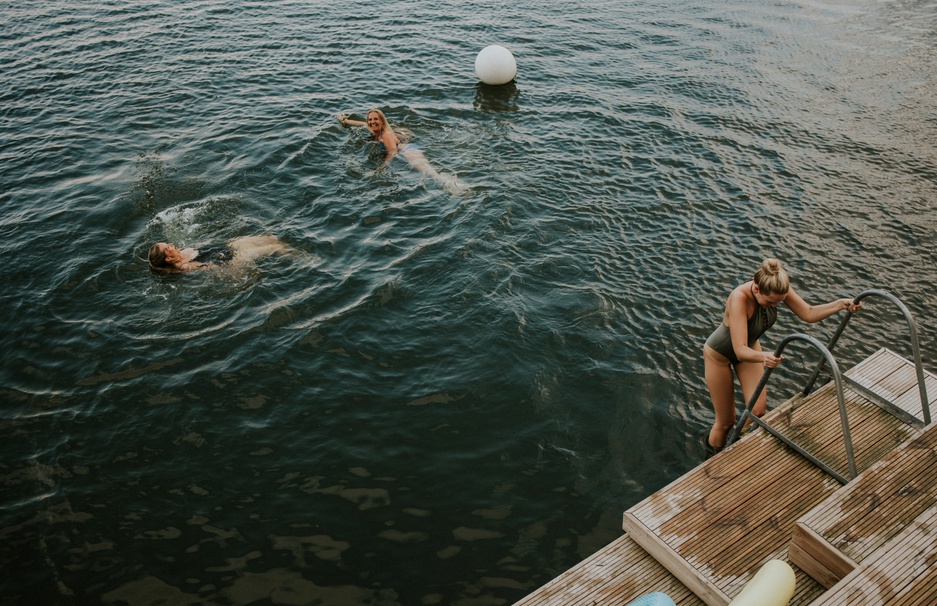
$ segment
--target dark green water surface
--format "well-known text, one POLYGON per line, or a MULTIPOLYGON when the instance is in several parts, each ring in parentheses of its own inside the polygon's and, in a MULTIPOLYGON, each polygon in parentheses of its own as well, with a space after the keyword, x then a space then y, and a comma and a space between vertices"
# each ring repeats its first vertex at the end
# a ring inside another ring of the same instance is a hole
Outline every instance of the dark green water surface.
MULTIPOLYGON (((702 374, 701 347, 722 314, 725 296, 769 255, 783 259, 801 296, 817 303, 879 287, 900 296, 918 320, 926 365, 935 368, 937 320, 932 312, 937 266, 937 4, 932 0, 906 2, 480 1, 293 2, 217 1, 65 2, 2 2, 0 22, 0 242, 2 379, 0 388, 0 604, 271 604, 492 606, 512 603, 620 535, 620 512, 704 460, 699 437, 713 419, 702 374), (262 232, 276 234, 295 251, 241 269, 161 278, 147 269, 146 250, 156 240, 197 247, 262 232), (459 192, 395 159, 387 169, 364 131, 338 125, 339 111, 363 116, 374 105, 410 132, 435 169, 470 186, 459 192), (493 89, 476 83, 474 56, 492 42, 509 47, 519 64, 516 83, 493 89)), ((869 303, 840 347, 845 368, 884 344, 907 356, 906 329, 886 305, 869 303)), ((795 349, 770 386, 773 405, 792 395, 810 352, 795 349)), ((766 347, 795 331, 827 339, 838 322, 805 325, 784 309, 766 347)))

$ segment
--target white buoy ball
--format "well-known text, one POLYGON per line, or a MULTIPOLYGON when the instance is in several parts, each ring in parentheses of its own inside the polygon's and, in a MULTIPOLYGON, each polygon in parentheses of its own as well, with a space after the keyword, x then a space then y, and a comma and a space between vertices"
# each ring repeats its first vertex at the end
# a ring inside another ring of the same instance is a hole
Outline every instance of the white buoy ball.
POLYGON ((480 51, 476 57, 475 66, 476 75, 484 84, 495 85, 506 84, 514 79, 517 71, 515 58, 509 50, 499 45, 489 45, 480 51))

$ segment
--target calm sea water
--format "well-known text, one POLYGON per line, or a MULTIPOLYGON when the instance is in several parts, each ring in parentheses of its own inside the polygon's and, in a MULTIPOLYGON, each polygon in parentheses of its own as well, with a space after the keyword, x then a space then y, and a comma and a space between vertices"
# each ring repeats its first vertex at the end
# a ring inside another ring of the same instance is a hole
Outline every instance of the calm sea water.
MULTIPOLYGON (((878 287, 898 295, 917 317, 927 366, 937 361, 937 320, 931 310, 937 271, 937 2, 586 1, 577 3, 412 0, 379 2, 139 1, 90 2, 4 2, 0 18, 0 230, 2 341, 0 600, 3 604, 510 604, 620 535, 620 512, 704 459, 699 437, 713 419, 702 377, 701 346, 718 321, 726 294, 768 255, 784 259, 799 293, 816 303, 878 287), (146 269, 145 250, 158 239, 195 247, 262 232, 276 234, 295 250, 243 270, 159 278, 146 269), (386 171, 364 132, 337 124, 339 111, 363 116, 372 105, 409 130, 435 168, 471 186, 457 194, 396 159, 386 171), (509 47, 519 63, 516 83, 495 89, 476 83, 475 54, 491 42, 509 47)), ((906 330, 886 304, 870 302, 840 347, 844 367, 885 345, 907 355, 906 330)), ((771 386, 776 405, 802 382, 809 351, 794 352, 771 386)), ((794 331, 828 337, 838 322, 805 325, 784 311, 767 345, 794 331)))

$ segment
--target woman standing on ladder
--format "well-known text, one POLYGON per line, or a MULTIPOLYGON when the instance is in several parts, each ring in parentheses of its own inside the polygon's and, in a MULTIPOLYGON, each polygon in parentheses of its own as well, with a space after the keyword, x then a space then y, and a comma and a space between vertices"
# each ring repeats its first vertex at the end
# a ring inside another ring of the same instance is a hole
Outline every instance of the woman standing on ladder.
MULTIPOLYGON (((776 368, 784 358, 762 350, 759 339, 777 320, 777 305, 782 302, 799 318, 812 324, 844 310, 854 313, 861 308, 861 304, 854 304, 852 299, 839 299, 819 306, 811 306, 790 287, 789 277, 778 259, 769 258, 763 261, 751 280, 735 288, 729 295, 721 324, 707 340, 703 350, 705 377, 712 401, 716 417, 707 439, 707 445, 716 451, 725 446, 726 437, 736 421, 735 391, 733 377, 733 368, 738 378, 746 405, 759 383, 765 368, 776 368)), ((767 393, 763 390, 753 408, 754 415, 761 417, 766 411, 767 393)))

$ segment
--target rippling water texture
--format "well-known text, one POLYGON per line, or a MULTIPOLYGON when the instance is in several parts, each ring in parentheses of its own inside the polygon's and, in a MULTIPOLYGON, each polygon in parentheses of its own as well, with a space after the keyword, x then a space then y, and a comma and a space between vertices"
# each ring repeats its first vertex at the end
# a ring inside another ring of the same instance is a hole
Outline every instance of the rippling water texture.
MULTIPOLYGON (((213 1, 49 2, 4 2, 0 20, 0 252, 3 284, 0 557, 3 604, 109 603, 115 604, 510 604, 620 535, 620 512, 703 460, 699 437, 713 419, 702 377, 701 347, 720 317, 725 296, 769 254, 784 259, 802 296, 816 303, 878 287, 899 295, 919 320, 925 359, 935 368, 937 323, 930 310, 937 273, 937 35, 935 0, 901 2, 487 1, 287 2, 213 1), (165 278, 147 270, 145 251, 157 239, 195 247, 260 232, 276 234, 294 250, 244 269, 165 278), (471 186, 460 193, 396 160, 386 170, 364 131, 339 126, 339 111, 363 115, 374 105, 411 133, 436 169, 471 186), (494 89, 475 82, 474 57, 491 42, 511 49, 519 69, 516 83, 494 89)), ((906 331, 886 305, 869 303, 839 352, 847 367, 884 344, 907 355, 906 331)), ((767 345, 794 331, 829 337, 837 322, 805 326, 785 310, 767 345)), ((772 389, 775 405, 803 379, 795 351, 772 389)))

